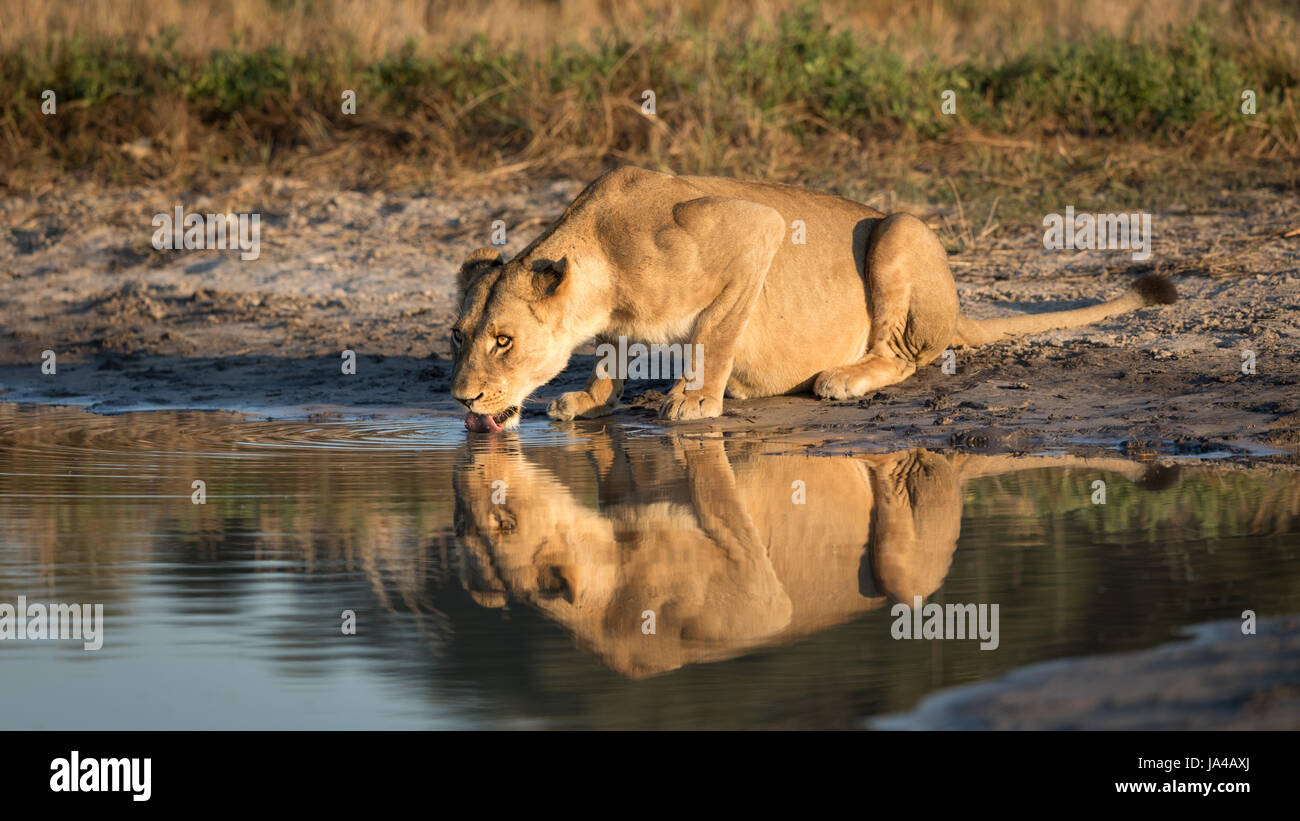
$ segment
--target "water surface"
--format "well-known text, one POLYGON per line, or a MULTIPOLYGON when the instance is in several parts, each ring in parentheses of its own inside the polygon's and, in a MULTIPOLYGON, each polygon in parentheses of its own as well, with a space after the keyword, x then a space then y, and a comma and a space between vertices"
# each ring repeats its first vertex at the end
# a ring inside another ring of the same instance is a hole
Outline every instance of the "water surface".
POLYGON ((813 728, 861 726, 865 718, 906 709, 935 689, 986 679, 1035 661, 1149 647, 1175 639, 1181 627, 1256 611, 1263 616, 1300 611, 1300 481, 1292 474, 1209 467, 1162 468, 1124 460, 931 453, 815 456, 775 437, 714 438, 586 425, 563 430, 530 420, 518 436, 470 436, 445 420, 257 422, 226 414, 154 412, 102 417, 70 409, 0 405, 0 601, 99 602, 105 606, 104 647, 86 652, 80 642, 0 641, 0 728, 813 728), (895 640, 891 606, 917 596, 929 602, 999 605, 999 647, 987 651, 971 640, 895 640), (356 614, 355 636, 342 631, 344 610, 356 614), (194 504, 195 480, 205 483, 205 504, 194 504), (1094 504, 1097 480, 1105 483, 1105 504, 1094 504))

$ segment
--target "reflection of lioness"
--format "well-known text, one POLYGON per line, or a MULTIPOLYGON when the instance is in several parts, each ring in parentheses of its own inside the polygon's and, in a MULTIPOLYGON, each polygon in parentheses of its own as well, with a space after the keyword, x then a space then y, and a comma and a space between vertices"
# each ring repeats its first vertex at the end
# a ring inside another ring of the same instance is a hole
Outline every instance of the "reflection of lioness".
POLYGON ((481 606, 502 607, 512 599, 536 608, 617 672, 638 678, 691 664, 735 657, 756 648, 787 642, 849 620, 888 602, 931 596, 942 585, 950 567, 961 525, 963 483, 973 477, 1038 467, 1073 466, 1115 470, 1136 478, 1144 469, 1133 462, 1052 457, 943 456, 921 450, 849 457, 810 457, 762 444, 725 448, 722 439, 678 437, 671 446, 626 451, 617 437, 598 433, 589 445, 565 451, 542 449, 535 461, 507 440, 491 448, 468 450, 454 477, 459 572, 462 582, 481 606))
MULTIPOLYGON (((507 264, 495 250, 481 249, 468 257, 459 275, 461 313, 453 328, 453 396, 467 408, 466 426, 473 430, 494 430, 517 423, 521 404, 531 391, 558 375, 577 346, 590 338, 702 345, 703 382, 694 388, 679 379, 662 405, 661 416, 672 421, 719 416, 725 393, 740 399, 812 390, 819 397, 841 399, 860 396, 908 377, 952 344, 980 344, 1006 336, 1085 324, 1148 304, 1173 301, 1173 289, 1166 279, 1146 276, 1121 298, 1082 309, 980 321, 959 315, 955 287, 940 240, 920 220, 905 214, 886 215, 848 200, 780 185, 662 174, 624 166, 601 177, 585 189, 552 227, 507 264)), ((549 414, 559 420, 602 415, 618 405, 624 380, 597 372, 584 390, 563 394, 550 405, 549 414)))

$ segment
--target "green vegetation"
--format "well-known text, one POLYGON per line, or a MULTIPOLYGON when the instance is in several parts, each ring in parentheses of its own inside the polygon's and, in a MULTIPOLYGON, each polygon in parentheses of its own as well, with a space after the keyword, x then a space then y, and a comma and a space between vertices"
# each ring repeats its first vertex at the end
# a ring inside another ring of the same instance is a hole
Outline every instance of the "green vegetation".
POLYGON ((1037 193, 1049 189, 1054 209, 1064 200, 1138 206, 1206 185, 1296 187, 1300 141, 1300 66, 1288 52, 1200 18, 1140 40, 1100 32, 1083 41, 1045 40, 1013 54, 906 58, 901 48, 835 30, 807 9, 788 12, 750 38, 722 38, 703 26, 683 40, 646 28, 601 32, 592 43, 558 43, 537 53, 494 46, 482 35, 426 54, 409 45, 372 60, 347 47, 295 53, 281 46, 231 47, 202 55, 179 51, 174 30, 133 49, 120 41, 52 38, 40 46, 0 54, 0 156, 16 189, 66 171, 125 182, 181 176, 193 184, 216 174, 254 170, 327 176, 344 184, 403 186, 466 181, 486 173, 496 181, 521 172, 590 174, 601 166, 629 162, 684 172, 716 172, 826 185, 862 198, 887 191, 905 201, 945 202, 966 190, 970 214, 999 196, 1011 208, 1042 212, 1037 193), (58 94, 58 116, 41 114, 41 92, 49 88, 58 94), (356 115, 340 111, 345 88, 357 91, 356 115), (1255 91, 1257 114, 1242 115, 1242 91, 1255 91), (645 89, 656 94, 656 118, 641 114, 645 89), (957 114, 941 113, 941 94, 954 90, 957 114))

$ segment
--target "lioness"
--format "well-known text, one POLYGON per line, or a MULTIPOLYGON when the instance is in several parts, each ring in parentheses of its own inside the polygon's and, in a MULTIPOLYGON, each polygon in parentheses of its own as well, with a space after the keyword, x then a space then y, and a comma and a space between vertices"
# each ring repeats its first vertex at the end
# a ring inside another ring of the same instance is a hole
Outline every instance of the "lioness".
MULTIPOLYGON (((1145 276, 1120 298, 1080 309, 979 321, 960 315, 955 286, 941 241, 922 221, 905 213, 887 215, 846 199, 782 185, 665 174, 624 166, 593 181, 556 222, 509 263, 495 249, 478 249, 465 260, 458 277, 460 315, 453 327, 453 397, 467 409, 465 424, 472 431, 495 431, 518 424, 522 402, 532 391, 561 373, 575 348, 587 340, 693 344, 704 354, 702 379, 677 381, 659 410, 663 419, 685 420, 720 416, 724 394, 741 399, 807 391, 828 399, 849 399, 904 380, 951 345, 977 345, 1013 335, 1081 325, 1151 304, 1173 302, 1175 289, 1164 277, 1145 276), (789 229, 795 220, 802 221, 800 243, 789 229)), ((605 415, 618 406, 625 380, 598 367, 583 390, 560 395, 547 411, 558 420, 605 415)))

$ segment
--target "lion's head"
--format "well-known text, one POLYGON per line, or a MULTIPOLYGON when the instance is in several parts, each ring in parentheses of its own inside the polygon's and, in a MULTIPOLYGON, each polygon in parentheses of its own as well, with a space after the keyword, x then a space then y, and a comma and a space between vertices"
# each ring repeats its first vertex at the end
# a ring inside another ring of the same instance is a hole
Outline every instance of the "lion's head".
POLYGON ((468 410, 464 424, 472 431, 498 431, 518 424, 523 401, 533 390, 551 380, 563 370, 577 341, 569 320, 571 283, 566 259, 518 258, 507 263, 498 251, 485 248, 472 252, 461 267, 458 282, 461 312, 452 329, 453 366, 451 395, 468 410))
POLYGON ((770 640, 789 623, 793 607, 768 561, 738 562, 699 527, 698 517, 689 505, 666 500, 644 501, 645 488, 608 489, 605 503, 597 510, 567 483, 586 481, 585 454, 539 449, 549 466, 533 461, 513 444, 496 442, 484 447, 466 445, 453 477, 460 580, 478 605, 504 608, 511 600, 527 604, 561 626, 614 670, 637 679, 708 659, 734 656, 747 648, 770 640), (656 629, 644 632, 648 613, 656 629))

